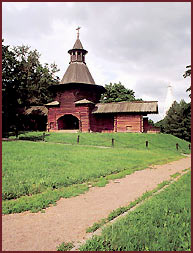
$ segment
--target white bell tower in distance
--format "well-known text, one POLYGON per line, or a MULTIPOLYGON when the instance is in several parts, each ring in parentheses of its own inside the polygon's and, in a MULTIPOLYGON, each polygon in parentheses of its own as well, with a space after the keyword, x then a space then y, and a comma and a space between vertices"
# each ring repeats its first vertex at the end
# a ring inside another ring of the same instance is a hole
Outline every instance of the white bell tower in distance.
POLYGON ((166 116, 168 111, 172 105, 174 101, 174 98, 171 84, 168 85, 167 93, 165 101, 164 110, 164 116, 163 114, 164 118, 166 116))

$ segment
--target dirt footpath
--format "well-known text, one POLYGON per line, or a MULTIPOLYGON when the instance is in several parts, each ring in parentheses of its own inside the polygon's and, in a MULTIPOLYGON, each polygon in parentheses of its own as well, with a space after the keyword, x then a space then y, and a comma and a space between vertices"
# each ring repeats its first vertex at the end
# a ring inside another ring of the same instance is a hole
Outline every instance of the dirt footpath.
POLYGON ((92 188, 86 193, 79 196, 66 199, 62 199, 57 202, 57 205, 46 209, 45 213, 31 213, 27 212, 19 214, 2 215, 2 247, 3 251, 55 251, 57 246, 63 242, 82 240, 86 234, 86 229, 95 222, 105 217, 113 210, 121 206, 127 205, 132 201, 140 196, 147 191, 151 190, 164 180, 168 180, 172 174, 179 172, 191 166, 191 158, 188 156, 178 161, 172 162, 168 164, 155 166, 141 171, 138 171, 121 179, 114 180, 104 187, 98 187, 92 188))

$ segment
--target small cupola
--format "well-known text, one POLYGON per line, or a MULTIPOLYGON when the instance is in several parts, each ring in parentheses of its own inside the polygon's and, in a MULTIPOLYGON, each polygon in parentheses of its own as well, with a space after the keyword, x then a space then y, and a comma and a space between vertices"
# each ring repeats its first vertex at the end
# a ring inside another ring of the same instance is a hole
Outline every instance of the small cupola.
POLYGON ((82 62, 86 64, 85 61, 85 55, 89 52, 84 49, 83 48, 82 44, 79 38, 79 33, 80 27, 79 27, 75 30, 77 30, 77 38, 75 43, 72 50, 71 48, 68 52, 69 53, 71 57, 70 58, 70 63, 75 62, 82 62))
POLYGON ((60 83, 61 84, 77 83, 86 84, 95 84, 95 82, 85 62, 85 56, 88 52, 83 47, 81 42, 79 38, 79 32, 80 27, 79 26, 76 30, 78 31, 77 34, 77 38, 75 43, 72 49, 71 48, 68 52, 70 55, 70 60, 69 65, 60 83))

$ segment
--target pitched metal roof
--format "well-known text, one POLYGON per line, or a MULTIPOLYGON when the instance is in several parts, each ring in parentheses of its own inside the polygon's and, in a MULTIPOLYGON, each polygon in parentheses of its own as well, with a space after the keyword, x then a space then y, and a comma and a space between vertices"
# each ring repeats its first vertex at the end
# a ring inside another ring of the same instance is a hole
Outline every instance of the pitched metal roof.
POLYGON ((81 42, 79 38, 78 37, 73 47, 73 49, 83 49, 82 43, 81 42))
POLYGON ((145 113, 153 113, 157 114, 158 112, 158 102, 156 101, 133 101, 131 102, 125 102, 107 103, 98 103, 92 113, 94 114, 105 113, 132 113, 136 112, 145 113))
POLYGON ((81 99, 83 100, 76 101, 75 104, 95 104, 91 101, 86 99, 81 99))
POLYGON ((81 62, 72 62, 68 67, 60 83, 60 84, 75 83, 82 83, 91 84, 95 84, 94 80, 91 75, 89 70, 85 63, 81 62))

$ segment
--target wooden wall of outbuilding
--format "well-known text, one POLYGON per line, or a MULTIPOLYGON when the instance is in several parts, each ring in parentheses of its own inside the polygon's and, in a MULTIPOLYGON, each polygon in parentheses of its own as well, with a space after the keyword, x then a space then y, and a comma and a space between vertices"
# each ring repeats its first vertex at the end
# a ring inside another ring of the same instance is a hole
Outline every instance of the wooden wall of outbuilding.
POLYGON ((91 118, 90 116, 91 122, 91 131, 96 132, 114 132, 114 115, 110 114, 91 114, 91 118))
POLYGON ((91 90, 93 89, 77 89, 73 88, 58 92, 55 100, 61 104, 58 106, 49 107, 48 116, 48 120, 47 129, 52 131, 53 130, 58 130, 58 119, 63 116, 70 114, 77 118, 79 122, 79 130, 82 132, 135 132, 154 131, 157 129, 149 128, 147 120, 143 120, 143 115, 136 113, 109 113, 91 114, 95 106, 94 104, 75 104, 75 102, 80 100, 85 99, 89 100, 95 103, 98 102, 100 94, 91 90))
POLYGON ((117 115, 109 114, 97 114, 99 115, 92 114, 92 106, 90 105, 83 105, 73 108, 73 109, 64 111, 64 108, 50 108, 49 110, 48 119, 49 129, 52 130, 58 130, 58 127, 57 122, 59 118, 67 114, 70 114, 76 117, 79 121, 79 130, 82 132, 91 132, 89 131, 96 132, 143 132, 143 116, 141 115, 123 114, 115 114, 117 115))
POLYGON ((142 132, 143 130, 143 117, 142 115, 125 113, 126 114, 120 113, 116 113, 118 114, 95 114, 92 116, 91 129, 94 132, 142 132))
POLYGON ((120 113, 120 114, 115 115, 114 120, 115 132, 142 132, 143 130, 143 117, 142 115, 134 114, 128 114, 130 113, 124 114, 120 113))

